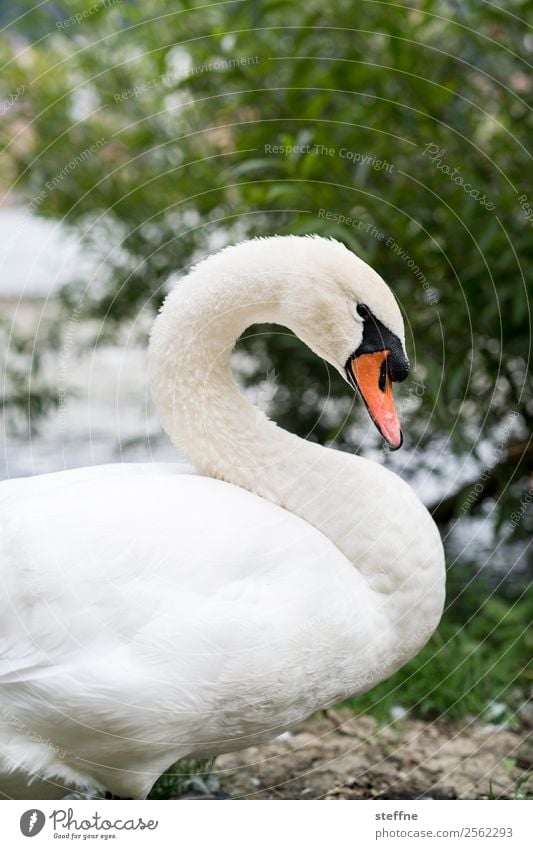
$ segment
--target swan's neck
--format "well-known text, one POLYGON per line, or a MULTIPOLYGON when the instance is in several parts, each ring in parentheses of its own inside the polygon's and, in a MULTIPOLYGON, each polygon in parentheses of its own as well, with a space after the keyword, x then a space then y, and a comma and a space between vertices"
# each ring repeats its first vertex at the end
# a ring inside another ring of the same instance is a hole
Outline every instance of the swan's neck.
POLYGON ((170 294, 154 327, 151 343, 151 379, 155 399, 165 428, 177 446, 202 473, 236 484, 282 506, 322 531, 364 575, 370 588, 380 594, 382 606, 396 596, 388 615, 403 618, 416 604, 421 645, 435 628, 435 610, 442 607, 442 593, 430 587, 435 578, 430 558, 442 560, 440 538, 428 514, 407 485, 377 464, 308 442, 278 427, 246 400, 234 381, 229 362, 236 339, 252 323, 275 323, 290 326, 290 299, 291 274, 280 275, 279 282, 270 271, 267 283, 259 278, 235 279, 203 279, 199 272, 193 272, 170 294), (406 528, 397 517, 410 508, 411 516, 406 528))
MULTIPOLYGON (((246 328, 255 323, 288 324, 283 314, 287 296, 287 284, 270 282, 267 287, 259 280, 253 285, 248 279, 244 287, 239 280, 204 282, 193 273, 170 294, 154 328, 151 345, 151 378, 155 399, 166 430, 177 446, 203 474, 239 485, 290 510, 315 524, 310 504, 324 489, 322 462, 326 452, 331 462, 337 452, 328 452, 280 428, 249 402, 237 386, 230 367, 230 359, 236 340, 246 328)), ((320 527, 327 535, 333 537, 326 527, 320 527)))
POLYGON ((237 386, 230 367, 231 354, 237 339, 246 328, 255 323, 284 323, 282 303, 286 294, 281 283, 274 286, 271 278, 267 287, 237 280, 203 281, 194 272, 172 292, 155 324, 151 342, 151 382, 157 406, 167 432, 178 447, 204 474, 231 482, 285 506, 287 497, 303 475, 308 474, 312 446, 277 426, 247 400, 237 386))

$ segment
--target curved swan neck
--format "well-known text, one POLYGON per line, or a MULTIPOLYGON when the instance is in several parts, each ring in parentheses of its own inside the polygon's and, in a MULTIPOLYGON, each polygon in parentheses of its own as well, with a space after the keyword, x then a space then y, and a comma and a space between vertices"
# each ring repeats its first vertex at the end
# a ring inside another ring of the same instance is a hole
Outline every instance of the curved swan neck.
POLYGON ((231 372, 230 359, 236 341, 245 329, 255 323, 283 323, 282 299, 287 293, 288 283, 269 274, 267 282, 260 276, 207 279, 194 270, 168 297, 155 323, 151 341, 151 380, 154 397, 165 428, 176 445, 204 474, 237 484, 279 502, 274 491, 274 478, 289 477, 282 462, 288 452, 305 452, 306 443, 269 421, 261 411, 250 404, 239 389, 231 372))
POLYGON ((302 279, 296 269, 271 269, 266 273, 223 274, 213 262, 207 269, 201 263, 168 297, 154 325, 151 340, 150 363, 153 394, 164 425, 175 444, 202 473, 241 486, 285 508, 309 522, 328 537, 365 578, 370 590, 379 593, 382 621, 402 623, 389 629, 381 647, 385 655, 401 632, 414 628, 405 624, 413 607, 417 608, 417 632, 410 645, 409 656, 426 641, 439 620, 443 601, 443 560, 441 540, 432 519, 409 486, 381 466, 365 459, 310 443, 278 427, 249 403, 237 387, 230 368, 230 357, 235 341, 249 324, 271 322, 291 326, 290 304, 302 279))
POLYGON ((166 430, 175 443, 203 473, 235 483, 286 506, 286 492, 325 449, 309 444, 279 428, 248 403, 236 386, 230 368, 230 356, 236 340, 253 323, 276 323, 290 328, 318 354, 334 362, 340 371, 362 337, 362 328, 354 319, 356 297, 363 295, 377 301, 382 317, 402 336, 401 316, 393 296, 386 284, 375 272, 340 243, 316 237, 275 237, 246 242, 221 251, 199 264, 169 295, 151 333, 151 377, 153 393, 166 430))

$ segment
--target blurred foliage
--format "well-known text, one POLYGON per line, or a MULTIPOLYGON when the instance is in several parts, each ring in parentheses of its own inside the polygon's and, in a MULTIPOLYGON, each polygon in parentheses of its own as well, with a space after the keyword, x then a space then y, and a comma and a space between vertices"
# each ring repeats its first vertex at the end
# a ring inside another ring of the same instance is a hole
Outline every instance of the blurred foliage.
MULTIPOLYGON (((221 2, 210 5, 182 0, 173 4, 72 0, 32 8, 2 35, 0 58, 5 66, 0 84, 5 116, 0 132, 3 153, 0 180, 28 200, 36 214, 56 217, 77 228, 103 261, 97 280, 75 280, 64 296, 108 323, 127 321, 147 305, 156 310, 169 279, 218 245, 256 235, 315 232, 338 238, 373 265, 392 286, 404 311, 417 391, 408 382, 397 394, 409 411, 406 435, 411 444, 434 445, 436 454, 477 452, 483 442, 524 442, 532 425, 531 378, 527 366, 531 329, 525 281, 531 280, 532 232, 521 197, 527 190, 532 85, 525 59, 533 44, 524 22, 533 11, 531 0, 515 0, 508 9, 472 0, 420 0, 405 5, 341 0, 329 7, 320 0, 221 2)), ((255 356, 251 383, 276 368, 278 387, 270 412, 281 424, 307 437, 353 449, 346 388, 334 372, 324 381, 324 365, 287 333, 254 333, 241 343, 255 356)), ((526 447, 504 472, 498 494, 506 514, 523 497, 530 449, 526 447)), ((505 444, 494 460, 505 460, 505 444)))
POLYGON ((21 328, 12 315, 0 317, 0 372, 3 377, 2 395, 0 399, 0 408, 5 414, 6 423, 15 430, 24 434, 29 439, 36 430, 36 423, 59 404, 57 384, 52 385, 44 378, 42 365, 43 361, 50 352, 57 352, 60 335, 60 322, 40 320, 38 331, 39 344, 36 344, 36 332, 21 328))

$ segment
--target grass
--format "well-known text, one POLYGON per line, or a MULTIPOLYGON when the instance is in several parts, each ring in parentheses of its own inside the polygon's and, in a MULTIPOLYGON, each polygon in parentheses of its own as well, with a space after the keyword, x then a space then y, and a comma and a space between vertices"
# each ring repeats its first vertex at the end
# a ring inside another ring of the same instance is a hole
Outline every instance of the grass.
MULTIPOLYGON (((182 797, 189 793, 200 796, 218 791, 220 786, 219 778, 212 773, 215 758, 210 759, 184 760, 176 762, 158 778, 148 796, 149 799, 164 800, 182 797)), ((87 791, 74 791, 63 797, 64 799, 91 800, 117 799, 119 798, 107 792, 95 789, 87 791)))
POLYGON ((492 595, 480 602, 476 591, 463 589, 449 604, 437 632, 419 654, 392 677, 369 692, 352 698, 344 703, 358 713, 370 713, 382 721, 390 720, 392 708, 399 705, 413 715, 428 719, 439 717, 461 720, 474 717, 488 722, 520 724, 515 711, 527 698, 531 683, 531 670, 527 668, 533 645, 533 637, 529 626, 533 618, 533 600, 523 597, 515 601, 492 595))
MULTIPOLYGON (((513 794, 510 798, 513 800, 525 800, 529 801, 533 799, 533 780, 530 776, 526 776, 515 783, 513 794)), ((489 782, 488 799, 491 800, 495 800, 499 798, 494 791, 492 781, 489 782)))
POLYGON ((164 800, 180 797, 190 793, 197 795, 203 795, 219 789, 219 782, 217 777, 212 774, 214 758, 209 759, 183 760, 177 762, 161 775, 154 785, 148 797, 149 799, 164 800))

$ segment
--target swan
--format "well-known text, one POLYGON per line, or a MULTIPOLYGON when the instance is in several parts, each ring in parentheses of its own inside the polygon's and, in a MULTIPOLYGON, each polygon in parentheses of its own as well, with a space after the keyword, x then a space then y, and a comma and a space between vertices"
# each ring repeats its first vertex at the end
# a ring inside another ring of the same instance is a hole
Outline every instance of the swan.
POLYGON ((0 627, 0 788, 6 796, 41 798, 61 797, 71 788, 99 788, 123 797, 144 798, 159 775, 180 758, 212 756, 270 740, 318 709, 368 689, 394 673, 421 649, 438 625, 444 603, 444 556, 439 532, 426 509, 406 482, 376 462, 306 441, 278 427, 245 399, 229 368, 232 349, 243 329, 256 322, 284 325, 337 370, 361 396, 373 421, 392 450, 401 447, 402 437, 392 394, 392 382, 404 380, 409 370, 401 311, 383 278, 339 242, 316 236, 276 236, 238 243, 204 259, 169 293, 152 328, 149 351, 150 388, 165 430, 192 465, 150 463, 105 465, 6 481, 0 485, 0 573, 2 584, 0 627))

